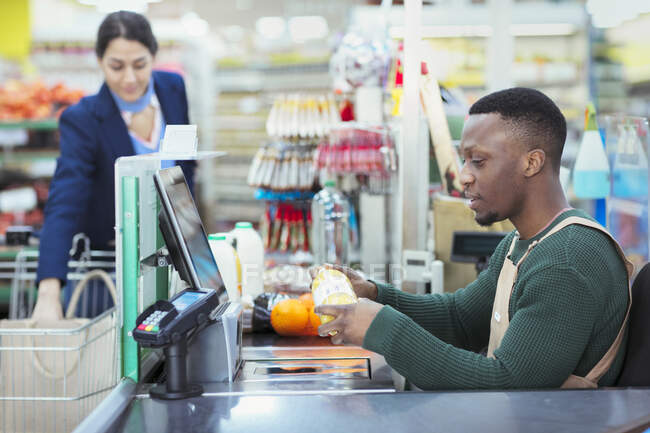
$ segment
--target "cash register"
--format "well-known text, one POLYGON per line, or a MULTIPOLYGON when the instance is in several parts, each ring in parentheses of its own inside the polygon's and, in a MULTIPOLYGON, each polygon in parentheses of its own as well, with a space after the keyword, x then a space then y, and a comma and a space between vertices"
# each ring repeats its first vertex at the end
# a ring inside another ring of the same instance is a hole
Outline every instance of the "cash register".
POLYGON ((200 384, 189 382, 222 381, 233 381, 240 363, 241 337, 241 305, 228 302, 227 293, 194 202, 181 169, 177 166, 156 171, 154 182, 161 204, 159 215, 159 224, 171 262, 181 278, 189 287, 176 294, 168 300, 159 300, 147 308, 137 317, 132 336, 141 346, 164 349, 166 383, 155 386, 150 390, 151 397, 163 399, 180 399, 201 395, 203 391, 200 384))

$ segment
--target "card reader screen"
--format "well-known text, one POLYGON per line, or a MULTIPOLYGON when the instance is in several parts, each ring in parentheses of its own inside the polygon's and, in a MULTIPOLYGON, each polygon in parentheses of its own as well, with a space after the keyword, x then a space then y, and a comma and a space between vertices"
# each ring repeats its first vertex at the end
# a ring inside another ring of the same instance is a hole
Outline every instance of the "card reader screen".
POLYGON ((172 303, 177 310, 181 312, 201 298, 206 295, 204 293, 196 292, 186 292, 179 297, 172 301, 172 303))

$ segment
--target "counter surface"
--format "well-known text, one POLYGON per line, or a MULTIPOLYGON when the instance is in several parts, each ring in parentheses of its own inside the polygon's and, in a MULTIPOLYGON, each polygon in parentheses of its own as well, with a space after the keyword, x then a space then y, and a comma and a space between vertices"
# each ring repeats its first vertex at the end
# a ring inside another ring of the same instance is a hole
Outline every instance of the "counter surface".
POLYGON ((371 376, 331 374, 319 379, 309 375, 302 377, 257 378, 244 368, 233 384, 205 384, 203 397, 174 401, 153 400, 146 394, 150 385, 139 384, 128 404, 108 429, 98 431, 125 432, 290 432, 302 431, 317 432, 416 432, 429 431, 452 432, 572 432, 605 432, 634 422, 650 415, 650 388, 583 390, 568 390, 456 392, 394 392, 390 370, 381 356, 356 347, 332 346, 327 339, 290 339, 273 336, 244 336, 242 356, 248 362, 262 360, 324 358, 357 359, 367 357, 371 365, 371 376))
POLYGON ((452 432, 556 432, 585 433, 603 432, 628 424, 650 413, 650 389, 605 389, 575 391, 447 392, 420 392, 331 395, 265 395, 241 396, 227 395, 196 398, 180 401, 158 401, 147 398, 136 398, 112 431, 121 432, 301 432, 422 432, 429 431, 452 432))

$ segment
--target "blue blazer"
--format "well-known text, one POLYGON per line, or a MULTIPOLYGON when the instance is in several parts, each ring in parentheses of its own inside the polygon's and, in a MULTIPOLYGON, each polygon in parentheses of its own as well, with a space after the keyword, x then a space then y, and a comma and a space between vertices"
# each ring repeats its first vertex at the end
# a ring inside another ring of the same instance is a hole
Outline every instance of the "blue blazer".
MULTIPOLYGON (((105 82, 96 95, 85 97, 62 113, 59 123, 60 143, 60 153, 45 208, 45 219, 40 238, 39 259, 37 281, 54 276, 65 283, 68 267, 69 252, 74 234, 82 232, 89 236, 92 249, 114 249, 115 206, 114 165, 117 158, 136 154, 127 128, 105 82)), ((188 106, 184 82, 180 75, 167 72, 153 71, 155 93, 161 105, 162 113, 167 124, 188 124, 188 106)), ((177 164, 182 167, 191 190, 193 190, 194 161, 182 161, 177 164)))

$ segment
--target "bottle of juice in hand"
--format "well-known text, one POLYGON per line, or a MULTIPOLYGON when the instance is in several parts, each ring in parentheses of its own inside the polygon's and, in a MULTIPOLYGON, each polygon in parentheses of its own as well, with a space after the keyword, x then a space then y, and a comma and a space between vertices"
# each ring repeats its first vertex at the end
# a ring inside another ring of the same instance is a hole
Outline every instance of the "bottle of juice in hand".
MULTIPOLYGON (((324 305, 334 305, 351 304, 357 302, 357 297, 353 289, 350 281, 345 274, 337 270, 326 268, 321 268, 318 272, 312 283, 312 293, 315 306, 324 305)), ((322 325, 334 319, 334 316, 321 314, 320 317, 322 325)), ((330 335, 336 335, 331 332, 330 335)))

